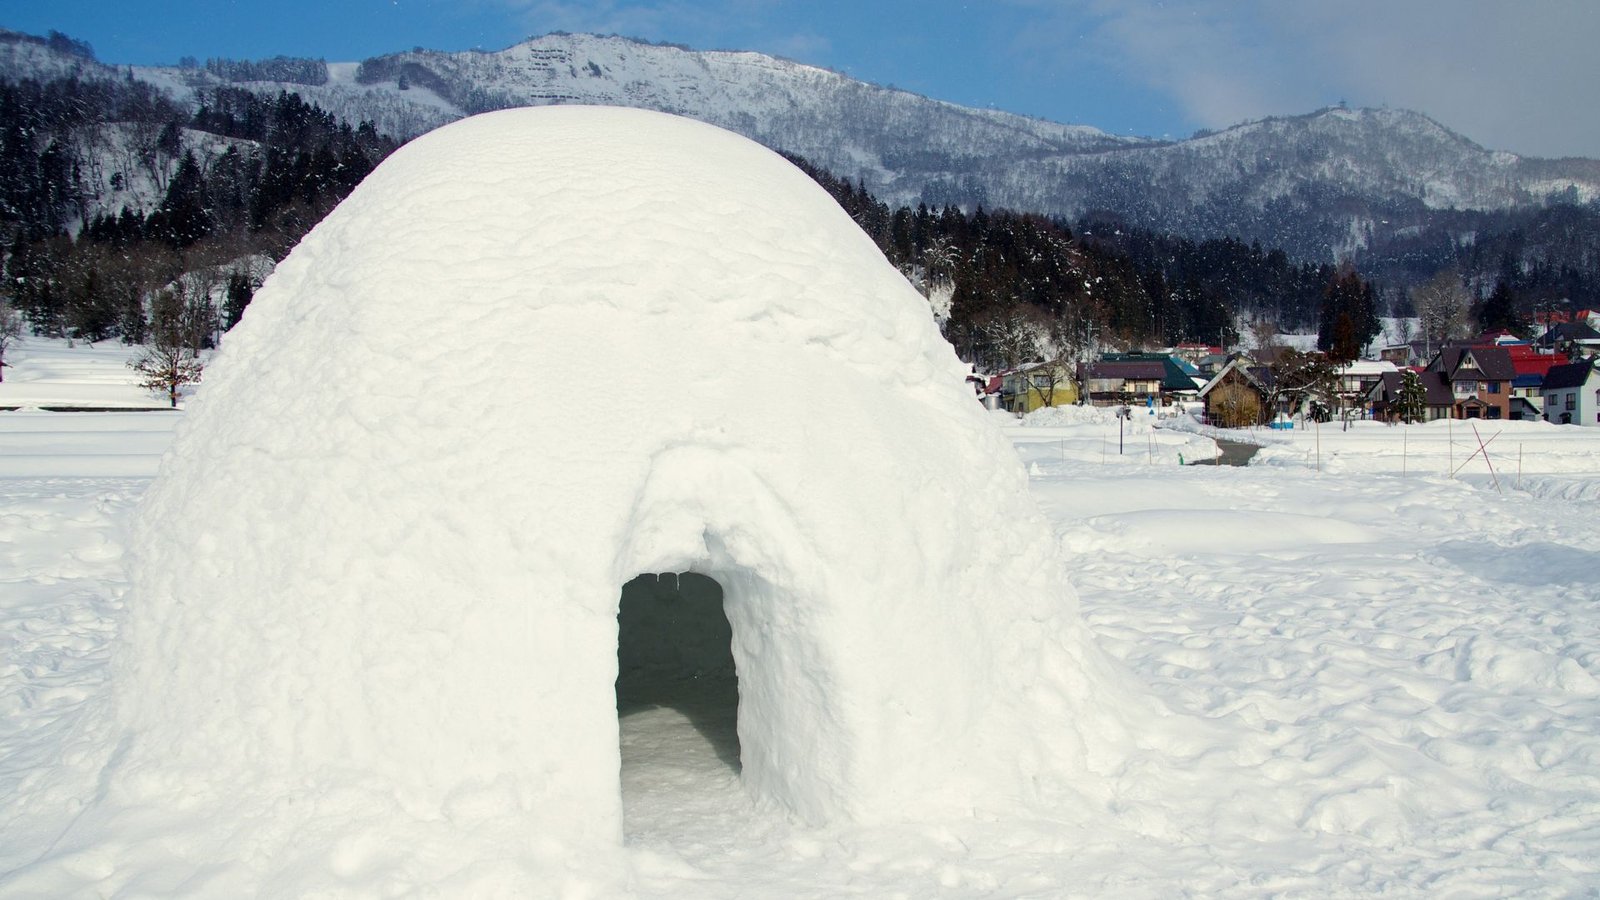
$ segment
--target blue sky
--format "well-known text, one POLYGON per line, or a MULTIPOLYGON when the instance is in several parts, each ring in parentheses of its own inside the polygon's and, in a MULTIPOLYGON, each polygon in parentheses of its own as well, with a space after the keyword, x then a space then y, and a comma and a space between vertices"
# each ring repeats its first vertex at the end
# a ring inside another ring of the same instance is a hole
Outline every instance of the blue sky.
POLYGON ((251 58, 285 55, 351 60, 417 46, 440 50, 497 49, 550 30, 614 33, 706 49, 749 49, 775 54, 962 104, 990 107, 1127 134, 1175 137, 1265 116, 1306 112, 1344 100, 1353 106, 1397 106, 1419 110, 1488 147, 1541 156, 1600 156, 1600 122, 1592 97, 1600 82, 1600 1, 1587 0, 991 0, 987 2, 834 0, 341 0, 48 0, 0 0, 0 26, 38 34, 54 29, 90 42, 103 62, 170 65, 181 56, 251 58))

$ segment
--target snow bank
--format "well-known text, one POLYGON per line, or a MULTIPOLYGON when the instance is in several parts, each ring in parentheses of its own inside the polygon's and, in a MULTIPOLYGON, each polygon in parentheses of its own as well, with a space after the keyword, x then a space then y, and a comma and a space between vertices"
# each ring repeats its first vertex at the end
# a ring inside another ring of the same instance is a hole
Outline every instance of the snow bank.
MULTIPOLYGON (((1155 467, 1077 462, 1029 482, 1070 553, 1084 617, 1103 646, 1189 720, 1212 721, 1158 769, 1147 756, 1129 761, 1108 814, 1079 822, 1076 809, 1040 807, 991 817, 960 813, 916 824, 807 826, 751 804, 734 771, 699 749, 726 735, 672 706, 631 711, 621 720, 627 845, 608 880, 577 864, 520 894, 757 900, 849 896, 962 898, 1096 896, 1592 896, 1600 886, 1600 615, 1592 537, 1600 528, 1595 474, 1531 474, 1500 496, 1487 479, 1320 473, 1297 467, 1155 467), (1148 827, 1156 808, 1176 827, 1148 827)), ((265 886, 229 891, 194 875, 194 827, 157 808, 126 815, 106 841, 56 840, 103 786, 85 759, 104 760, 117 741, 84 724, 105 700, 108 651, 124 623, 126 518, 150 479, 60 477, 0 477, 0 897, 421 893, 389 859, 417 852, 376 828, 284 861, 319 868, 338 858, 339 887, 299 890, 291 872, 265 886), (83 781, 40 787, 66 760, 83 781)), ((153 440, 142 415, 0 413, 0 445, 16 429, 46 441, 52 428, 94 455, 153 440)), ((638 668, 668 667, 676 654, 713 667, 709 644, 647 644, 653 633, 636 631, 638 668)), ((1592 442, 1600 452, 1600 429, 1551 428, 1592 442)), ((1014 428, 1024 454, 1050 446, 1014 428)), ((227 833, 218 835, 218 859, 231 859, 227 833)), ((476 898, 495 891, 439 891, 476 898)))
POLYGON ((974 401, 924 302, 822 190, 780 158, 744 139, 699 123, 634 110, 558 107, 493 113, 448 126, 399 150, 303 241, 263 287, 214 362, 136 519, 128 619, 113 663, 112 720, 86 732, 84 757, 108 759, 86 808, 48 855, 13 884, 172 894, 444 891, 455 895, 549 894, 571 877, 592 885, 622 836, 615 682, 620 588, 639 573, 698 571, 721 585, 738 675, 742 782, 756 805, 812 822, 871 821, 1039 805, 1064 811, 1103 809, 1147 706, 1087 638, 1057 552, 1011 449, 974 401))

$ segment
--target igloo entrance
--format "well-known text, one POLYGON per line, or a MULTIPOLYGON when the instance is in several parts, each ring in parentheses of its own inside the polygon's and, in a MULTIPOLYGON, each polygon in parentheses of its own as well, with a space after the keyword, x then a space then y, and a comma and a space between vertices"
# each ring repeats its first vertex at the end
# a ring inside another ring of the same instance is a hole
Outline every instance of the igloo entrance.
POLYGON ((739 700, 738 675, 732 649, 732 627, 725 612, 723 588, 714 578, 694 572, 642 574, 623 585, 618 614, 618 673, 616 695, 620 737, 621 780, 626 822, 631 830, 659 818, 651 800, 665 788, 680 796, 686 786, 703 795, 736 792, 741 765, 737 721, 739 700))

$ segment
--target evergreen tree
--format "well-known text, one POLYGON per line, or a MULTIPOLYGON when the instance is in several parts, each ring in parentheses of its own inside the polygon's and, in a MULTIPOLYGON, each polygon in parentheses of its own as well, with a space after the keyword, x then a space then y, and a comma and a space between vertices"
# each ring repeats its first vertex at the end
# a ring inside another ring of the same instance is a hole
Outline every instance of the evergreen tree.
POLYGON ((69 333, 74 337, 93 343, 107 339, 114 334, 118 318, 118 309, 97 268, 91 266, 78 280, 73 290, 68 293, 66 316, 69 333))
POLYGON ((1478 306, 1475 315, 1481 332, 1505 330, 1519 336, 1526 336, 1531 329, 1527 316, 1521 311, 1510 287, 1508 278, 1502 277, 1497 282, 1489 297, 1478 306))
POLYGON ((1319 323, 1318 349, 1324 351, 1334 362, 1343 363, 1359 358, 1365 348, 1381 331, 1376 309, 1375 296, 1372 286, 1361 279, 1353 268, 1345 267, 1334 277, 1325 290, 1319 323))
POLYGON ((239 321, 253 296, 254 289, 248 277, 243 272, 235 271, 230 273, 226 289, 226 298, 223 309, 223 330, 229 330, 239 321))
POLYGON ((1427 412, 1426 390, 1416 372, 1408 370, 1401 374, 1401 382, 1394 410, 1404 422, 1410 423, 1425 420, 1427 412))
POLYGON ((147 224, 148 233, 177 250, 189 247, 212 232, 212 223, 206 195, 205 179, 198 161, 192 150, 185 152, 163 200, 147 224))

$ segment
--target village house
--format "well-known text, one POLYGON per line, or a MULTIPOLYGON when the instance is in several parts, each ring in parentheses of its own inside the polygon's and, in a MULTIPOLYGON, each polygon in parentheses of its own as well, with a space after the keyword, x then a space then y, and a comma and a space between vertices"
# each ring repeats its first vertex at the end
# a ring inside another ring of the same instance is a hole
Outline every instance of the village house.
POLYGON ((1600 367, 1593 358, 1550 368, 1542 386, 1544 419, 1550 423, 1592 426, 1600 425, 1600 367))
POLYGON ((1271 421, 1273 414, 1270 402, 1270 391, 1258 375, 1262 370, 1252 371, 1250 358, 1235 354, 1199 391, 1199 397, 1203 403, 1207 422, 1222 427, 1243 427, 1265 424, 1271 421))
POLYGON ((1515 376, 1509 352, 1501 346, 1448 346, 1437 353, 1426 369, 1449 385, 1453 399, 1451 416, 1460 419, 1476 418, 1509 419, 1511 408, 1511 386, 1515 376))
POLYGON ((1365 397, 1375 419, 1392 422, 1401 421, 1401 392, 1407 372, 1415 374, 1424 391, 1423 410, 1419 421, 1432 421, 1451 417, 1455 404, 1455 398, 1451 386, 1440 373, 1414 369, 1403 371, 1387 372, 1369 389, 1365 397))
POLYGON ((1347 406, 1355 406, 1362 405, 1364 399, 1374 386, 1380 382, 1385 374, 1398 372, 1398 366, 1391 362, 1379 360, 1354 360, 1336 368, 1336 374, 1338 381, 1338 393, 1347 406))
POLYGON ((1420 366, 1430 359, 1434 348, 1432 343, 1422 340, 1414 340, 1407 343, 1397 344, 1384 347, 1379 351, 1379 359, 1394 364, 1397 368, 1411 366, 1420 366))
POLYGON ((1101 360, 1084 364, 1080 369, 1079 381, 1091 402, 1097 406, 1120 405, 1162 406, 1177 395, 1194 396, 1197 389, 1194 379, 1174 360, 1164 353, 1137 353, 1105 354, 1101 360))
POLYGON ((1542 388, 1546 375, 1552 367, 1566 364, 1570 359, 1564 354, 1556 353, 1528 344, 1504 345, 1511 359, 1515 375, 1512 383, 1511 418, 1523 420, 1542 420, 1543 399, 1542 388))
POLYGON ((1558 322, 1544 332, 1536 341, 1539 347, 1567 353, 1574 356, 1600 352, 1600 332, 1585 321, 1558 322))
POLYGON ((1077 384, 1066 365, 1059 362, 1039 362, 1023 366, 1002 374, 1000 388, 1000 403, 1003 408, 1014 413, 1023 414, 1045 407, 1069 405, 1077 402, 1079 395, 1077 384))

